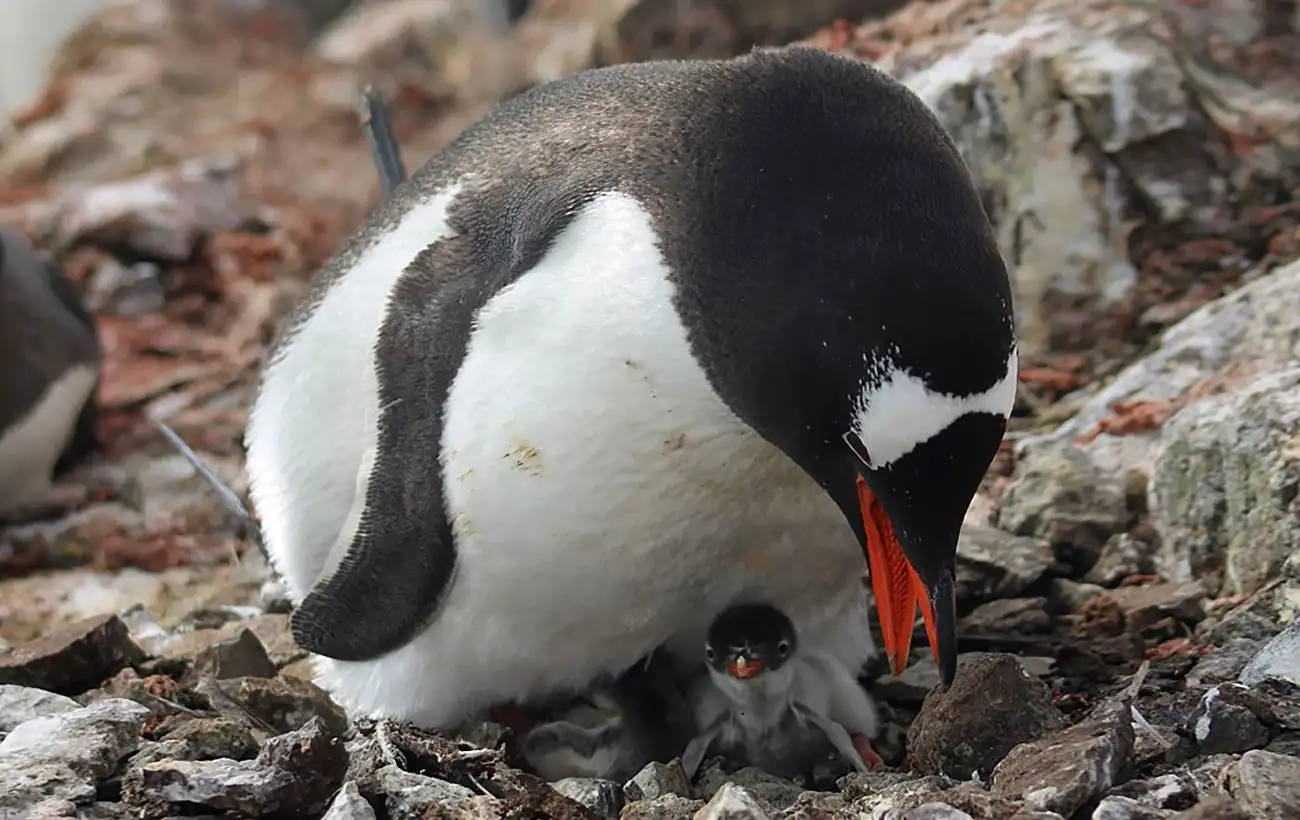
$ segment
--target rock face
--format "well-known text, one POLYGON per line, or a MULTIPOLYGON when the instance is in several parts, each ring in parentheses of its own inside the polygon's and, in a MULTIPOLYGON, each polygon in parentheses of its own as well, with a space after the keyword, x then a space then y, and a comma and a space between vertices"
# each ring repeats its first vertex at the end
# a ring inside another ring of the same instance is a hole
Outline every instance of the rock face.
MULTIPOLYGON (((1069 529, 1080 516, 1068 504, 1059 510, 1053 502, 1052 486, 1081 488, 1101 478, 1145 489, 1151 524, 1160 538, 1152 567, 1172 580, 1200 581, 1211 595, 1251 594, 1280 577, 1282 583, 1271 596, 1276 605, 1268 615, 1276 630, 1300 613, 1300 594, 1294 489, 1300 477, 1293 441, 1300 432, 1300 374, 1292 364, 1300 328, 1300 263, 1273 271, 1191 315, 1165 333, 1157 350, 1121 372, 1054 432, 1024 440, 1018 448, 1018 476, 1007 493, 1012 502, 1000 523, 1038 531, 1069 529), (1171 417, 1155 429, 1095 434, 1118 401, 1167 402, 1171 417)), ((1113 494, 1090 506, 1092 518, 1119 525, 1113 494)))
MULTIPOLYGON (((1152 480, 1152 511, 1164 544, 1160 569, 1167 577, 1212 579, 1208 585, 1226 595, 1252 594, 1278 575, 1294 554, 1300 558, 1300 502, 1296 501, 1300 480, 1300 366, 1264 374, 1236 387, 1231 394, 1205 398, 1174 416, 1163 428, 1152 480)), ((1300 565, 1287 570, 1300 573, 1300 565)))
POLYGON ((1166 223, 1185 221, 1213 232, 1231 215, 1226 203, 1235 194, 1260 202, 1270 178, 1285 177, 1296 161, 1296 139, 1269 142, 1269 156, 1238 157, 1221 166, 1197 146, 1218 140, 1218 129, 1233 130, 1243 115, 1291 128, 1300 116, 1290 87, 1273 86, 1254 96, 1249 112, 1231 113, 1211 103, 1208 120, 1197 108, 1217 92, 1231 94, 1239 87, 1231 76, 1188 74, 1172 40, 1147 35, 1166 24, 1160 8, 1102 1, 1037 0, 1011 5, 951 0, 933 5, 913 4, 887 19, 857 29, 842 48, 867 57, 901 78, 939 114, 968 162, 999 229, 1002 251, 1014 273, 1022 343, 1027 354, 1103 338, 1107 327, 1094 319, 1130 296, 1139 278, 1129 254, 1127 221, 1134 195, 1151 205, 1144 217, 1166 223))

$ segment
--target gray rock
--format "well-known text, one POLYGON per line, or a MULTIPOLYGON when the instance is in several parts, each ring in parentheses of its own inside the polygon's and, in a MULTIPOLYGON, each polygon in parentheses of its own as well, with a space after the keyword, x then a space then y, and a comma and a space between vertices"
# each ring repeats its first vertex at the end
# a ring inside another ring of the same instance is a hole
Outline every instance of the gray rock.
POLYGON ((1100 468, 1086 451, 1072 445, 1037 449, 1017 463, 1016 477, 1006 490, 997 524, 1008 532, 1045 539, 1052 545, 1056 555, 1083 573, 1096 563, 1107 540, 1126 528, 1129 516, 1123 479, 1100 468))
POLYGON ((760 804, 768 811, 778 811, 786 809, 798 799, 803 789, 789 780, 770 774, 758 767, 743 767, 735 772, 728 773, 713 767, 706 768, 699 777, 698 796, 707 799, 712 798, 719 790, 729 783, 740 787, 759 800, 760 804))
POLYGON ((1135 584, 1107 591, 1105 596, 1117 605, 1123 616, 1125 629, 1134 633, 1140 633, 1169 619, 1173 619, 1192 625, 1204 618, 1205 590, 1199 581, 1182 583, 1165 583, 1135 584))
POLYGON ((1020 595, 1043 576, 1055 561, 1050 545, 1045 540, 1013 535, 986 525, 973 524, 964 527, 959 537, 957 556, 957 596, 963 606, 1020 595))
POLYGON ((1022 800, 1027 809, 1054 811, 1067 817, 1114 786, 1118 777, 1127 767, 1134 743, 1134 732, 1131 720, 1131 701, 1126 697, 1120 697, 1101 706, 1080 723, 1034 742, 1021 744, 1011 751, 992 773, 992 793, 1009 799, 1022 800))
POLYGON ((691 799, 674 794, 668 794, 653 799, 634 802, 626 805, 620 815, 620 820, 692 820, 705 804, 702 800, 691 799))
POLYGON ((0 812, 36 811, 36 806, 53 801, 89 802, 95 799, 97 783, 111 775, 121 760, 135 750, 140 740, 139 733, 149 715, 148 710, 132 701, 112 699, 60 714, 34 718, 16 726, 0 744, 0 812))
POLYGON ((1258 820, 1285 820, 1300 817, 1300 758, 1253 749, 1242 755, 1240 759, 1227 767, 1223 774, 1225 790, 1232 795, 1247 813, 1258 820))
POLYGON ((1219 795, 1208 798, 1192 808, 1174 815, 1172 820, 1258 820, 1258 816, 1249 814, 1236 800, 1229 796, 1219 795))
POLYGON ((120 670, 143 659, 144 654, 131 638, 129 630, 117 615, 101 615, 56 628, 36 640, 13 647, 0 655, 0 684, 12 684, 72 695, 94 687, 120 670))
POLYGON ((1075 613, 1081 611, 1087 603, 1105 593, 1105 589, 1101 586, 1089 583, 1080 583, 1067 578, 1052 578, 1049 590, 1049 600, 1056 611, 1063 613, 1075 613))
POLYGON ((832 815, 887 820, 909 816, 907 813, 925 805, 939 803, 975 818, 1008 817, 1015 813, 1016 807, 971 783, 954 784, 948 777, 926 776, 906 780, 865 795, 854 800, 851 813, 832 815))
POLYGON ((180 807, 202 807, 219 811, 232 811, 255 817, 280 814, 307 814, 322 811, 343 781, 348 762, 343 743, 330 735, 321 720, 314 718, 300 729, 268 740, 255 760, 249 761, 222 759, 203 761, 161 761, 127 772, 122 781, 123 802, 136 808, 146 817, 162 817, 180 807))
POLYGON ((1270 740, 1270 734, 1255 712, 1261 707, 1243 684, 1228 683, 1213 687, 1204 694, 1188 722, 1201 755, 1232 754, 1263 747, 1270 740))
POLYGON ((909 757, 915 770, 927 774, 942 774, 962 781, 976 774, 985 779, 1016 744, 1036 739, 1064 725, 1064 718, 1053 704, 1050 689, 1026 670, 1012 655, 996 653, 972 653, 960 656, 956 679, 949 689, 931 691, 908 731, 909 757))
POLYGON ((21 723, 34 718, 62 714, 80 708, 78 703, 67 697, 40 689, 0 683, 0 738, 21 723))
POLYGON ((195 686, 195 691, 208 698, 214 709, 223 715, 239 720, 251 715, 280 732, 292 731, 304 725, 313 717, 320 718, 331 733, 342 734, 348 728, 348 719, 345 711, 322 689, 311 682, 287 676, 272 678, 235 678, 227 680, 203 679, 195 686))
POLYGON ((194 660, 194 672, 199 675, 220 679, 247 677, 258 678, 274 678, 278 670, 257 635, 249 629, 240 629, 234 637, 214 643, 197 654, 194 660))
POLYGON ((766 820, 769 816, 757 799, 742 787, 729 783, 718 790, 703 808, 696 815, 696 820, 766 820))
POLYGON ((972 816, 966 812, 941 802, 930 802, 912 808, 903 813, 902 820, 973 820, 972 816))
POLYGON ((940 674, 937 665, 931 657, 925 657, 906 667, 899 676, 885 675, 875 680, 872 685, 872 691, 878 699, 885 700, 896 703, 921 703, 925 698, 941 681, 940 674))
POLYGON ((394 820, 401 818, 420 818, 425 808, 434 803, 455 803, 475 798, 475 793, 468 788, 431 777, 405 771, 390 763, 374 772, 373 781, 376 791, 383 796, 385 807, 390 817, 394 820))
POLYGON ((202 760, 225 758, 243 761, 257 756, 259 748, 248 723, 224 717, 208 718, 195 718, 181 717, 165 731, 160 730, 154 734, 168 742, 179 742, 187 747, 187 756, 183 759, 202 760))
POLYGON ((961 619, 961 626, 965 632, 1000 635, 1023 635, 1048 633, 1051 629, 1052 620, 1047 610, 1047 598, 1011 598, 988 602, 977 607, 961 619))
POLYGON ((123 804, 112 802, 97 802, 77 807, 75 813, 76 820, 134 820, 129 808, 123 804))
POLYGON ((1147 806, 1133 799, 1120 796, 1111 796, 1103 799, 1094 810, 1091 815, 1091 820, 1163 820, 1173 815, 1173 811, 1147 806))
POLYGON ((621 786, 613 781, 591 778, 565 778, 552 783, 552 788, 559 793, 591 809, 598 817, 616 819, 623 806, 623 791, 621 786))
POLYGON ((1300 550, 1300 505, 1293 490, 1300 482, 1300 450, 1290 444, 1300 429, 1300 366, 1264 374, 1224 395, 1208 397, 1182 410, 1164 426, 1151 485, 1152 517, 1162 538, 1160 570, 1170 577, 1207 579, 1208 590, 1226 595, 1252 594, 1279 574, 1285 561, 1300 550))
POLYGON ((1237 678, 1260 649, 1261 641, 1239 638, 1231 638, 1201 658, 1187 674, 1187 682, 1191 685, 1220 683, 1237 678))
POLYGON ((1085 575, 1084 580, 1088 582, 1106 587, 1114 587, 1127 577, 1134 575, 1156 573, 1155 555, 1157 551, 1155 546, 1149 542, 1128 533, 1118 533, 1107 540, 1096 563, 1085 575))
POLYGON ((691 795, 691 788, 689 780, 682 769, 679 761, 675 760, 667 764, 656 762, 649 763, 623 786, 626 802, 634 802, 642 800, 653 800, 664 795, 675 794, 685 796, 691 795))
POLYGON ((330 804, 321 820, 376 820, 376 815, 370 804, 361 795, 354 781, 345 781, 330 804))
POLYGON ((1297 618, 1254 655, 1242 670, 1239 678, 1240 682, 1249 686, 1257 685, 1267 678, 1277 678, 1300 686, 1300 618, 1297 618))

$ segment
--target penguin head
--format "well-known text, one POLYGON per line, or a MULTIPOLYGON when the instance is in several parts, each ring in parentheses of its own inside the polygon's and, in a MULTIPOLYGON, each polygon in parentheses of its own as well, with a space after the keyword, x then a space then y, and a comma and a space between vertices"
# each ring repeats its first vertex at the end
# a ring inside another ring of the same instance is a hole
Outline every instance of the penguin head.
POLYGON ((781 671, 797 650, 798 642, 793 624, 783 612, 767 604, 742 604, 729 607, 717 616, 707 631, 705 646, 705 661, 715 679, 721 677, 743 682, 755 680, 781 671))

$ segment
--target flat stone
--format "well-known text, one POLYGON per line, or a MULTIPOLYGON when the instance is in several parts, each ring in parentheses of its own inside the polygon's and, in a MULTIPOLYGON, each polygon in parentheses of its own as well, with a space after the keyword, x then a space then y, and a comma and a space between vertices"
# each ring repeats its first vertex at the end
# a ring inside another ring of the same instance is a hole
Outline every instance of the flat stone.
POLYGON ((1250 814, 1234 799, 1229 796, 1215 796, 1206 799, 1195 806, 1173 816, 1172 820, 1259 820, 1258 816, 1250 814))
POLYGON ((34 811, 36 806, 51 801, 68 801, 79 804, 95 800, 97 784, 115 771, 120 761, 136 749, 140 741, 139 734, 149 714, 147 709, 131 701, 116 699, 101 701, 90 706, 54 715, 34 718, 18 725, 0 743, 0 813, 34 811))
POLYGON ((932 658, 926 657, 906 667, 899 676, 885 675, 872 682, 872 693, 879 699, 899 703, 921 703, 930 692, 942 681, 937 665, 932 658))
POLYGON ((122 784, 123 801, 138 809, 142 816, 161 818, 182 807, 202 807, 219 811, 233 811, 256 817, 279 814, 309 814, 323 811, 343 781, 348 762, 344 744, 329 733, 320 719, 313 718, 301 729, 269 739, 255 760, 162 761, 133 770, 124 776, 122 784))
POLYGON ((974 820, 970 814, 947 804, 937 801, 922 804, 912 808, 903 813, 902 820, 974 820))
POLYGON ((355 782, 346 780, 335 796, 321 820, 376 820, 376 815, 373 808, 361 795, 355 782))
POLYGON ((1168 618, 1192 624, 1199 622, 1204 616, 1205 589, 1198 581, 1180 583, 1159 582, 1148 584, 1123 586, 1106 593, 1106 598, 1116 604, 1123 615, 1125 627, 1131 632, 1141 633, 1148 628, 1168 618))
POLYGON ((0 684, 0 738, 18 725, 33 718, 60 714, 79 709, 80 705, 70 698, 40 689, 8 684, 0 684))
POLYGON ((1127 698, 1119 698, 1102 705, 1080 723, 1033 742, 1021 744, 1011 751, 992 773, 992 793, 1009 799, 1020 800, 1030 809, 1053 811, 1067 817, 1089 802, 1097 799, 1112 787, 1129 762, 1134 744, 1134 732, 1131 720, 1131 704, 1127 698))
POLYGON ((247 722, 225 717, 206 718, 193 718, 186 716, 178 716, 173 724, 164 731, 157 730, 154 735, 161 739, 183 743, 189 748, 189 756, 185 759, 204 760, 220 758, 243 760, 256 757, 259 747, 247 722))
POLYGON ((128 628, 117 615, 101 615, 66 625, 30 642, 12 647, 0 656, 0 683, 32 687, 63 694, 76 694, 96 686, 123 668, 143 660, 144 654, 131 638, 128 628))
POLYGON ((1051 630, 1052 620, 1047 611, 1047 598, 1013 598, 991 601, 980 605, 961 619, 961 625, 965 631, 972 633, 1010 635, 1044 634, 1051 630))
POLYGON ((1300 817, 1300 758, 1252 749, 1224 770, 1224 787, 1250 816, 1259 820, 1283 820, 1300 817))
POLYGON ((276 677, 277 668, 270 658, 265 648, 255 633, 248 629, 240 629, 235 636, 210 645, 198 653, 194 659, 194 672, 199 675, 220 679, 245 677, 262 678, 276 677))
POLYGON ((959 657, 957 677, 948 690, 936 689, 927 696, 920 712, 908 731, 908 755, 913 769, 926 774, 941 774, 964 781, 976 774, 986 779, 994 768, 1017 744, 1036 739, 1064 725, 1064 718, 1053 704, 1050 689, 1026 670, 1012 655, 999 653, 973 653, 959 657))
POLYGON ((347 730, 348 722, 346 712, 322 689, 310 681, 284 676, 272 678, 259 678, 245 677, 226 680, 203 679, 195 687, 195 691, 207 697, 215 710, 226 716, 239 719, 251 714, 280 732, 292 731, 304 725, 313 717, 319 717, 333 734, 341 734, 347 730))
POLYGON ((565 778, 552 783, 552 788, 559 793, 589 808, 599 818, 614 820, 618 817, 624 802, 622 786, 614 781, 592 778, 565 778))
POLYGON ((1088 603, 1104 594, 1106 590, 1099 585, 1088 583, 1082 583, 1066 578, 1053 578, 1050 583, 1049 590, 1049 600, 1058 611, 1064 613, 1075 613, 1083 610, 1088 603))
POLYGON ((711 767, 707 768, 698 776, 699 784, 695 792, 699 796, 706 799, 713 797, 717 791, 729 783, 742 788, 749 794, 756 798, 766 811, 775 812, 786 809, 796 801, 804 789, 787 779, 773 775, 758 767, 748 766, 733 772, 727 772, 711 767))
MULTIPOLYGON (((375 791, 382 796, 386 810, 391 818, 421 818, 426 807, 432 804, 452 804, 471 799, 476 796, 473 791, 465 787, 435 778, 405 771, 395 765, 388 764, 375 771, 371 779, 375 791)), ((364 793, 370 791, 366 784, 360 784, 364 793)))
POLYGON ((704 801, 689 798, 674 794, 667 794, 656 798, 628 803, 620 813, 620 820, 692 820, 705 805, 704 801))
POLYGON ((1145 806, 1154 808, 1174 810, 1188 807, 1198 799, 1198 793, 1195 782, 1189 772, 1173 772, 1141 780, 1132 780, 1118 786, 1111 790, 1111 795, 1129 798, 1145 806))
POLYGON ((691 794, 690 782, 678 762, 674 761, 670 763, 650 762, 624 785, 624 794, 627 803, 643 800, 652 800, 665 795, 674 794, 687 796, 691 794))
POLYGON ((740 786, 729 783, 718 790, 708 802, 695 816, 695 820, 766 820, 770 817, 756 798, 740 786))
POLYGON ((956 582, 958 600, 964 606, 1021 595, 1044 575, 1055 561, 1050 545, 1045 540, 1014 535, 987 525, 969 524, 961 530, 958 541, 956 582))
POLYGON ((1091 820, 1165 820, 1176 813, 1172 811, 1148 806, 1130 798, 1119 796, 1111 796, 1103 799, 1094 810, 1091 815, 1091 820))
POLYGON ((1230 638, 1224 643, 1203 656, 1187 674, 1187 683, 1195 685, 1220 683, 1239 678, 1249 662, 1260 651, 1261 641, 1242 638, 1230 638))
POLYGON ((1300 687, 1300 617, 1273 638, 1253 656, 1242 670, 1239 679, 1243 683, 1249 686, 1253 686, 1268 678, 1282 679, 1300 687))

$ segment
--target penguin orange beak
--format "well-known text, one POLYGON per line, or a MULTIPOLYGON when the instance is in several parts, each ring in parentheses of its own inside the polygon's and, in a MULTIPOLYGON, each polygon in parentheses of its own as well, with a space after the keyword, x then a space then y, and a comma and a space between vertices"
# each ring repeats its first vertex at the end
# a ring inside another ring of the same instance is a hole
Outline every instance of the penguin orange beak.
POLYGON ((748 659, 742 656, 731 661, 728 668, 731 675, 735 678, 742 680, 752 679, 762 672, 764 668, 764 664, 761 660, 753 659, 748 659))
POLYGON ((925 584, 907 559, 896 536, 890 519, 861 476, 857 476, 858 495, 865 528, 869 568, 886 651, 893 675, 899 676, 906 665, 911 645, 916 607, 920 605, 931 648, 937 662, 942 666, 938 651, 935 615, 925 584))

